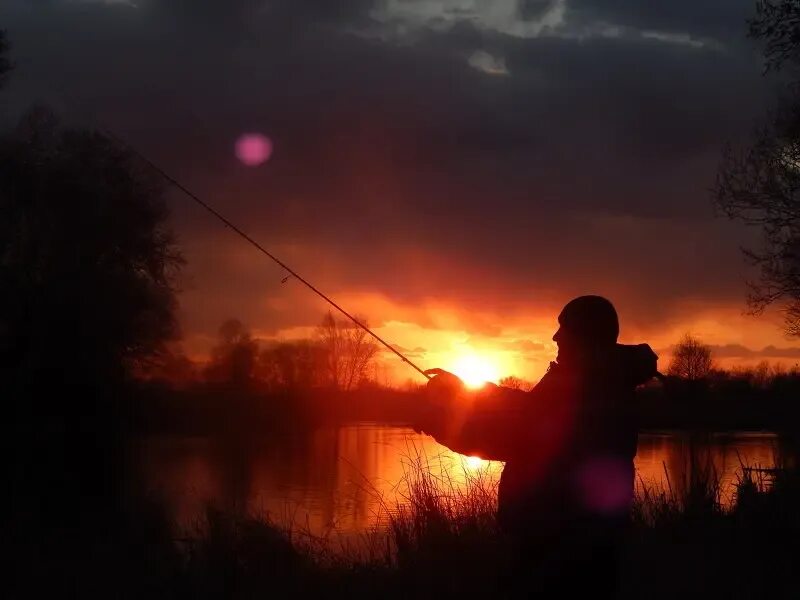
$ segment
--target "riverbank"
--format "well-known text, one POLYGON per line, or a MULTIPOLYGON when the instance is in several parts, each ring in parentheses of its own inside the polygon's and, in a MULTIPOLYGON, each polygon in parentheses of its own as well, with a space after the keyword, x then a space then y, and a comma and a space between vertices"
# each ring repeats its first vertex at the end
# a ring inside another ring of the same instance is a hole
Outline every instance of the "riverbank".
MULTIPOLYGON (((428 467, 462 491, 466 486, 467 474, 483 473, 499 480, 504 464, 460 455, 410 428, 368 422, 364 423, 323 424, 271 433, 262 437, 156 435, 129 440, 128 453, 130 488, 158 496, 170 518, 182 527, 190 528, 196 520, 203 518, 207 504, 225 511, 268 513, 278 522, 289 520, 322 536, 332 529, 339 535, 360 535, 375 525, 376 515, 385 513, 385 506, 404 502, 407 492, 397 485, 405 479, 405 471, 420 455, 427 458, 428 467)), ((703 470, 718 480, 721 503, 727 507, 734 498, 743 463, 771 469, 792 452, 790 441, 771 434, 730 433, 714 434, 664 432, 639 436, 636 460, 637 487, 683 486, 690 476, 686 469, 708 464, 703 470)))
MULTIPOLYGON (((146 489, 134 480, 121 495, 112 486, 113 478, 96 476, 96 464, 71 461, 72 455, 46 454, 48 468, 28 471, 15 480, 36 480, 35 492, 13 485, 14 521, 4 540, 11 550, 9 597, 38 597, 57 594, 85 598, 245 598, 281 594, 307 596, 341 590, 348 596, 419 597, 496 594, 510 552, 494 521, 492 494, 481 488, 439 489, 448 482, 431 477, 431 470, 420 469, 421 484, 407 488, 411 508, 393 511, 389 535, 364 536, 362 545, 350 547, 351 552, 334 552, 340 540, 335 531, 323 536, 302 527, 288 527, 236 503, 247 485, 240 453, 255 439, 269 439, 290 426, 306 431, 319 415, 283 410, 291 400, 272 395, 273 407, 265 408, 262 395, 230 391, 227 396, 209 392, 203 398, 188 393, 170 407, 175 423, 190 432, 206 428, 223 454, 219 481, 201 464, 193 463, 195 474, 232 492, 227 506, 210 506, 195 530, 178 529, 165 505, 156 497, 142 497, 146 489), (96 496, 67 470, 82 465, 87 480, 104 484, 106 497, 96 496), (69 495, 58 495, 52 480, 58 476, 69 483, 61 486, 69 495), (210 403, 208 413, 197 409, 192 400, 210 403), (194 423, 191 415, 204 416, 194 423)), ((625 598, 695 596, 730 598, 792 597, 798 583, 798 466, 786 462, 777 466, 783 478, 762 487, 757 480, 738 482, 736 504, 729 508, 721 499, 719 479, 692 477, 682 483, 675 481, 640 496, 625 550, 622 581, 625 598)), ((339 415, 347 399, 385 415, 374 393, 328 397, 330 415, 339 415)), ((118 473, 123 466, 95 444, 77 457, 104 457, 118 473)), ((414 396, 393 391, 398 406, 407 406, 414 396)), ((93 437, 74 437, 86 445, 93 437)), ((327 478, 323 468, 311 476, 327 478)), ((148 430, 132 426, 128 433, 148 430)), ((307 406, 326 400, 319 396, 307 406)), ((326 452, 334 462, 336 452, 326 452)))
MULTIPOLYGON (((413 428, 418 423, 431 422, 431 408, 422 392, 377 388, 343 391, 320 389, 271 391, 218 384, 202 384, 179 390, 159 385, 139 383, 129 390, 123 403, 125 424, 133 433, 166 433, 198 435, 231 433, 236 436, 264 435, 276 430, 329 423, 371 421, 413 428)), ((795 433, 800 421, 800 413, 794 389, 757 390, 747 389, 745 393, 731 386, 698 391, 680 386, 651 385, 638 390, 636 399, 637 417, 642 431, 676 430, 695 431, 768 431, 795 433)))
MULTIPOLYGON (((411 464, 402 483, 409 503, 386 507, 389 520, 385 533, 364 534, 359 544, 343 552, 335 535, 316 536, 299 528, 288 528, 262 517, 229 513, 209 508, 201 527, 192 535, 177 536, 157 504, 142 504, 136 515, 137 526, 122 552, 117 544, 92 564, 96 597, 241 598, 282 595, 305 597, 335 593, 353 598, 380 597, 390 598, 497 597, 503 588, 510 549, 495 520, 495 483, 477 473, 468 474, 467 487, 453 486, 424 464, 411 464)), ((771 473, 769 481, 755 471, 738 482, 736 504, 727 508, 720 502, 719 481, 696 476, 669 488, 649 488, 637 496, 623 553, 620 598, 792 598, 800 582, 800 520, 797 509, 800 498, 800 477, 795 469, 784 467, 771 473)), ((587 593, 591 593, 591 581, 587 581, 587 593)))

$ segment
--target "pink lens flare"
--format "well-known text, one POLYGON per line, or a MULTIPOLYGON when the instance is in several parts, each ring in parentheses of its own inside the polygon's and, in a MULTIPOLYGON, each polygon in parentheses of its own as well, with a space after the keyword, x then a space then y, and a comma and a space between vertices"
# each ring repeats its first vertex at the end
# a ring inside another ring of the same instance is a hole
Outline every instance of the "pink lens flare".
POLYGON ((245 133, 238 138, 235 145, 235 152, 237 157, 244 165, 252 167, 258 166, 268 161, 271 156, 273 149, 272 141, 265 135, 258 133, 245 133))
POLYGON ((585 507, 599 513, 616 513, 627 509, 632 499, 633 477, 633 468, 629 461, 625 461, 614 457, 599 457, 586 462, 578 470, 576 474, 576 483, 577 491, 585 507))

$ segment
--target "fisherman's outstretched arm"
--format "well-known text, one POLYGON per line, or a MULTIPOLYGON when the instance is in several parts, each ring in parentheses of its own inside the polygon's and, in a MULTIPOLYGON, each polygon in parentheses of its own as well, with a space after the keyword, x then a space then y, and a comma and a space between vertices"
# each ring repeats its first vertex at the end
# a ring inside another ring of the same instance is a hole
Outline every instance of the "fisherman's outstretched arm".
POLYGON ((466 392, 463 388, 449 398, 447 410, 440 413, 439 418, 419 428, 451 449, 462 454, 478 456, 485 459, 507 460, 509 456, 519 453, 520 447, 528 444, 532 429, 546 420, 551 408, 557 400, 559 386, 556 377, 548 373, 531 391, 527 392, 491 385, 477 392, 466 392))
POLYGON ((461 415, 456 415, 447 445, 453 450, 462 454, 493 460, 506 460, 521 442, 522 429, 519 425, 529 419, 538 395, 534 392, 525 392, 497 386, 491 386, 475 394, 474 400, 466 405, 461 415))

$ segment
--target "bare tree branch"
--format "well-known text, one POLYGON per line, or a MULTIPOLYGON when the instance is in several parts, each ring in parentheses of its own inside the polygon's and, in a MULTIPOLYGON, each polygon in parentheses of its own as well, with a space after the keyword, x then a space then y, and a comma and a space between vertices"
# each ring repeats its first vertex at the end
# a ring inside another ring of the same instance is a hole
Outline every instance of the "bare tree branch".
POLYGON ((677 377, 690 381, 700 381, 706 379, 713 367, 711 348, 689 334, 686 334, 674 349, 673 357, 668 369, 668 374, 677 377))

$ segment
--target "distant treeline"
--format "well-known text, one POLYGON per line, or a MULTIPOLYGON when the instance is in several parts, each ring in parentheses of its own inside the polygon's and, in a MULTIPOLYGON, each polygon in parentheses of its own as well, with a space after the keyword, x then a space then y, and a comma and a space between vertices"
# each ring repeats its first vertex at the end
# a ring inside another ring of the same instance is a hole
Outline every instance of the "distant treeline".
POLYGON ((641 402, 641 421, 644 427, 657 428, 751 429, 794 430, 800 416, 800 368, 796 365, 788 368, 781 364, 773 364, 763 361, 754 367, 725 370, 716 367, 710 346, 687 334, 673 349, 673 358, 668 367, 666 380, 642 387, 638 396, 641 402))
MULTIPOLYGON (((247 432, 263 433, 278 429, 306 426, 321 422, 375 421, 412 427, 426 418, 429 407, 422 392, 378 387, 364 387, 348 391, 324 388, 268 390, 251 387, 243 388, 224 383, 197 383, 176 390, 154 381, 142 382, 131 398, 127 422, 138 432, 201 434, 228 432, 234 435, 247 432)), ((764 430, 792 432, 797 430, 800 416, 800 379, 795 372, 773 376, 764 384, 758 379, 756 369, 743 373, 716 373, 714 380, 703 386, 676 379, 653 383, 639 389, 637 396, 641 429, 646 430, 681 429, 716 430, 764 430)))
MULTIPOLYGON (((250 331, 237 319, 228 319, 219 329, 218 341, 212 350, 209 360, 203 364, 193 361, 180 351, 166 350, 137 363, 132 373, 140 380, 155 382, 174 389, 183 389, 201 384, 222 384, 239 389, 265 391, 309 390, 319 388, 347 391, 367 387, 387 387, 388 381, 383 375, 380 362, 376 361, 379 348, 366 331, 349 321, 337 319, 329 311, 324 317, 311 338, 286 341, 280 340, 265 342, 254 339, 250 331)), ((357 317, 361 323, 366 324, 366 319, 357 317)))
MULTIPOLYGON (((143 386, 130 403, 127 422, 135 433, 208 434, 228 433, 232 435, 259 434, 307 427, 319 423, 344 423, 356 421, 370 421, 411 427, 427 418, 428 406, 421 392, 376 388, 345 391, 319 389, 272 392, 239 389, 217 384, 200 384, 180 390, 168 389, 151 383, 143 386)), ((735 382, 698 393, 656 384, 642 388, 637 395, 641 430, 765 430, 790 433, 798 431, 800 379, 774 388, 746 391, 735 382)))
MULTIPOLYGON (((258 343, 239 321, 232 319, 223 324, 209 361, 201 366, 179 353, 166 352, 139 369, 139 397, 131 423, 138 428, 177 431, 201 431, 234 427, 264 430, 276 424, 324 421, 371 420, 413 425, 426 409, 421 383, 393 386, 381 376, 378 348, 362 329, 327 314, 311 339, 258 343)), ((687 334, 674 348, 666 379, 653 381, 638 390, 637 399, 643 429, 701 428, 708 429, 791 429, 800 416, 800 368, 762 362, 754 367, 725 370, 715 367, 710 347, 687 334)), ((529 390, 535 384, 510 375, 498 383, 506 388, 529 390)))

